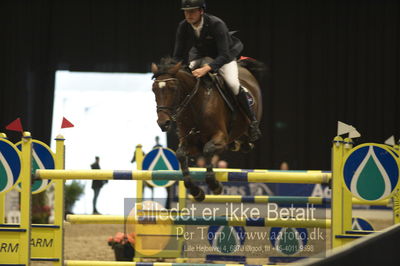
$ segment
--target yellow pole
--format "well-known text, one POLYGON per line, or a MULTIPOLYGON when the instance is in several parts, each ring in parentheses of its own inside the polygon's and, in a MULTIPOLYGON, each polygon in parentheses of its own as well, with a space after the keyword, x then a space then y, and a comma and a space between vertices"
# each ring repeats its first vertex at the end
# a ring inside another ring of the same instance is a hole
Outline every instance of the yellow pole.
POLYGON ((378 206, 390 206, 391 202, 391 199, 386 199, 373 202, 362 201, 354 197, 352 199, 352 204, 355 205, 361 205, 378 206))
MULTIPOLYGON (((400 223, 400 189, 398 189, 391 199, 390 199, 392 203, 393 217, 393 223, 395 224, 400 223)), ((393 147, 397 154, 400 154, 400 142, 399 140, 393 147)))
POLYGON ((109 215, 67 215, 67 221, 73 224, 124 224, 126 221, 128 224, 173 225, 181 224, 196 225, 215 225, 217 224, 222 225, 218 221, 222 221, 223 226, 241 226, 264 227, 300 227, 311 228, 315 227, 322 228, 329 228, 331 225, 331 219, 301 219, 279 218, 271 218, 265 217, 262 223, 256 225, 247 223, 249 217, 213 217, 216 221, 212 221, 200 216, 201 217, 181 216, 152 216, 146 217, 136 216, 130 217, 126 220, 125 216, 109 215))
POLYGON ((400 189, 399 188, 393 196, 392 199, 393 219, 393 223, 395 224, 400 223, 400 189))
MULTIPOLYGON (((48 179, 58 179, 71 180, 76 179, 87 180, 109 180, 113 179, 120 180, 183 180, 182 172, 179 170, 158 170, 154 171, 140 170, 133 171, 115 170, 54 170, 38 169, 35 174, 37 178, 48 179)), ((331 177, 331 173, 322 173, 284 172, 266 172, 262 173, 258 172, 247 172, 243 173, 231 172, 230 175, 228 171, 226 172, 215 172, 216 179, 221 182, 234 182, 277 183, 310 184, 326 184, 330 182, 331 177)), ((205 176, 205 172, 190 172, 196 182, 204 180, 205 176)))
POLYGON ((186 197, 187 199, 186 193, 186 189, 184 185, 184 181, 179 181, 178 186, 178 191, 179 201, 178 199, 179 206, 179 210, 186 208, 186 197))
MULTIPOLYGON (((140 265, 134 262, 110 261, 89 261, 81 260, 83 261, 75 260, 69 260, 64 264, 67 266, 136 266, 140 265)), ((248 264, 213 264, 207 263, 209 264, 199 263, 177 263, 157 262, 150 262, 146 264, 156 266, 212 266, 216 265, 221 266, 244 266, 248 264)), ((259 265, 262 266, 267 266, 271 264, 262 264, 264 265, 259 265)))
POLYGON ((332 152, 332 189, 331 212, 331 218, 332 222, 331 233, 332 248, 340 246, 342 242, 340 238, 336 238, 336 235, 342 234, 343 223, 343 219, 342 214, 343 214, 342 203, 342 198, 343 194, 340 177, 340 172, 342 164, 343 154, 343 140, 340 136, 336 136, 333 141, 332 152))
POLYGON ((20 243, 18 251, 19 255, 19 259, 18 263, 23 264, 30 265, 31 249, 30 250, 31 230, 31 178, 32 170, 31 172, 32 162, 32 140, 30 132, 24 132, 22 140, 22 151, 21 158, 22 162, 21 175, 20 213, 20 229, 25 230, 25 232, 20 232, 20 243))
MULTIPOLYGON (((6 223, 5 222, 5 205, 6 193, 0 193, 0 224, 6 223)), ((5 139, 7 138, 6 134, 2 133, 0 133, 0 138, 4 138, 5 139)))
MULTIPOLYGON (((143 158, 142 144, 138 144, 135 149, 136 169, 138 170, 142 170, 143 158)), ((138 203, 144 202, 143 201, 143 193, 144 187, 143 180, 137 180, 136 183, 136 197, 135 202, 138 203)), ((133 261, 138 262, 142 261, 141 260, 141 255, 139 252, 135 252, 135 257, 134 255, 133 261)), ((138 239, 138 241, 142 241, 140 240, 138 239)))
MULTIPOLYGON (((292 196, 294 197, 288 196, 289 197, 281 196, 282 197, 276 196, 254 196, 250 197, 254 200, 254 203, 268 203, 272 202, 280 204, 287 204, 291 203, 302 204, 308 203, 317 205, 324 204, 324 198, 320 197, 300 197, 292 196), (283 200, 278 202, 273 199, 276 198, 282 198, 283 200), (309 199, 305 202, 305 198, 309 199)), ((205 199, 202 203, 239 203, 243 202, 243 197, 239 195, 206 195, 205 199)), ((391 204, 391 200, 389 199, 382 200, 370 203, 371 202, 363 201, 353 197, 352 200, 353 205, 358 205, 381 206, 388 206, 391 204)), ((188 195, 188 199, 194 201, 194 198, 190 195, 188 195)))
MULTIPOLYGON (((184 181, 178 181, 178 198, 179 210, 181 210, 186 209, 187 195, 186 188, 184 185, 184 181)), ((183 238, 179 238, 178 241, 178 248, 180 253, 180 257, 176 258, 176 262, 182 263, 186 261, 184 254, 184 245, 185 239, 183 238)), ((179 232, 186 232, 186 226, 184 225, 179 225, 181 226, 177 226, 177 230, 182 230, 179 232)))
MULTIPOLYGON (((55 241, 54 256, 60 259, 58 262, 53 262, 53 266, 62 266, 64 261, 64 199, 64 190, 65 180, 53 180, 55 189, 54 194, 54 209, 55 213, 54 217, 54 224, 60 228, 57 231, 56 229, 54 235, 55 241)), ((56 150, 55 169, 65 169, 65 148, 64 144, 65 138, 61 135, 56 136, 56 150)))
MULTIPOLYGON (((137 144, 135 151, 136 165, 136 169, 138 170, 142 170, 143 159, 143 155, 142 146, 140 143, 138 146, 137 144)), ((139 203, 143 201, 143 180, 137 180, 136 183, 136 202, 139 203)))
MULTIPOLYGON (((339 182, 340 180, 341 185, 340 189, 342 190, 342 205, 343 217, 342 215, 343 223, 342 234, 345 234, 347 230, 348 231, 352 230, 352 193, 347 190, 346 190, 344 182, 344 181, 341 174, 339 182)), ((353 142, 351 138, 347 138, 344 140, 343 157, 344 159, 350 152, 353 147, 353 142)), ((341 241, 348 242, 354 240, 352 239, 347 239, 347 241, 344 239, 341 241)), ((342 164, 344 163, 342 160, 342 164)))
POLYGON ((4 224, 5 222, 5 201, 6 193, 0 193, 0 224, 4 224))

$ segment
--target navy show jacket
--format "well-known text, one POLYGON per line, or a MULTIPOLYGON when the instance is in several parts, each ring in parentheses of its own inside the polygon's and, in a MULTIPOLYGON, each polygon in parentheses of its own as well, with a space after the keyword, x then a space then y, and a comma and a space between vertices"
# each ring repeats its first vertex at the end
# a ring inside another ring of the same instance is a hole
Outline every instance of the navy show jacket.
POLYGON ((241 41, 230 33, 225 23, 219 18, 210 14, 204 13, 203 16, 203 26, 200 33, 200 37, 196 37, 193 27, 185 20, 180 22, 177 29, 175 45, 173 56, 175 60, 186 62, 205 57, 210 57, 214 59, 209 65, 212 69, 213 72, 218 71, 219 68, 235 59, 239 55, 243 48, 243 45, 241 41))

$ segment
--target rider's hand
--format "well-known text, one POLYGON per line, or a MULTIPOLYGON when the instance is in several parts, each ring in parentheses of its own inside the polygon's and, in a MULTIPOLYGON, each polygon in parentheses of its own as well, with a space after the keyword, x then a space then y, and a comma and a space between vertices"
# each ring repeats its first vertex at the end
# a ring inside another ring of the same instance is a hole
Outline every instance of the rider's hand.
POLYGON ((197 77, 195 78, 200 78, 207 74, 208 72, 212 70, 210 66, 208 65, 204 65, 203 67, 196 69, 193 71, 192 72, 193 76, 197 77))

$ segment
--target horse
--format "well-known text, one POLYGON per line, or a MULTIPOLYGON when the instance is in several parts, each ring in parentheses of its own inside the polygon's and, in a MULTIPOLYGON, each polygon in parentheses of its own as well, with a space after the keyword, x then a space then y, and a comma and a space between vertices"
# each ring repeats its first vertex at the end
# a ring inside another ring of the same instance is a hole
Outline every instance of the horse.
MULTIPOLYGON (((209 86, 206 82, 202 82, 203 78, 197 79, 180 63, 168 57, 161 59, 160 64, 153 63, 151 67, 154 81, 152 88, 156 100, 157 122, 163 132, 168 131, 172 128, 172 123, 176 122, 179 144, 176 154, 181 166, 185 186, 196 201, 202 201, 206 198, 204 191, 195 183, 191 179, 188 164, 189 157, 204 155, 206 162, 205 180, 212 193, 217 194, 222 194, 222 184, 216 180, 211 160, 214 154, 219 154, 230 147, 235 147, 238 151, 238 144, 242 143, 248 147, 252 144, 248 141, 247 132, 250 121, 242 110, 231 112, 218 90, 209 86)), ((260 61, 245 60, 249 62, 239 62, 239 78, 241 85, 248 89, 254 100, 253 106, 259 122, 262 114, 261 92, 259 82, 255 76, 263 69, 260 61)))

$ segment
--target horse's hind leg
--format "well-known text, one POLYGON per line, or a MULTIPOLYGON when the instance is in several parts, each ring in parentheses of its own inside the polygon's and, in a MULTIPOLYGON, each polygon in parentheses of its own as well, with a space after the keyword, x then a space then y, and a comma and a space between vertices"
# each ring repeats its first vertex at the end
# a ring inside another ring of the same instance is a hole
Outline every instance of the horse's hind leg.
POLYGON ((205 194, 203 190, 195 183, 194 183, 190 177, 190 175, 188 165, 188 154, 186 150, 181 146, 176 150, 176 155, 181 165, 183 177, 184 177, 184 184, 186 188, 193 197, 195 200, 200 202, 204 200, 205 198, 205 194))
POLYGON ((206 170, 207 168, 206 176, 205 180, 208 186, 213 193, 218 195, 222 193, 222 184, 218 181, 216 180, 215 175, 213 171, 213 166, 211 162, 212 160, 212 156, 217 153, 221 152, 225 147, 226 143, 224 139, 223 134, 218 134, 211 140, 205 144, 203 151, 206 163, 206 170))

